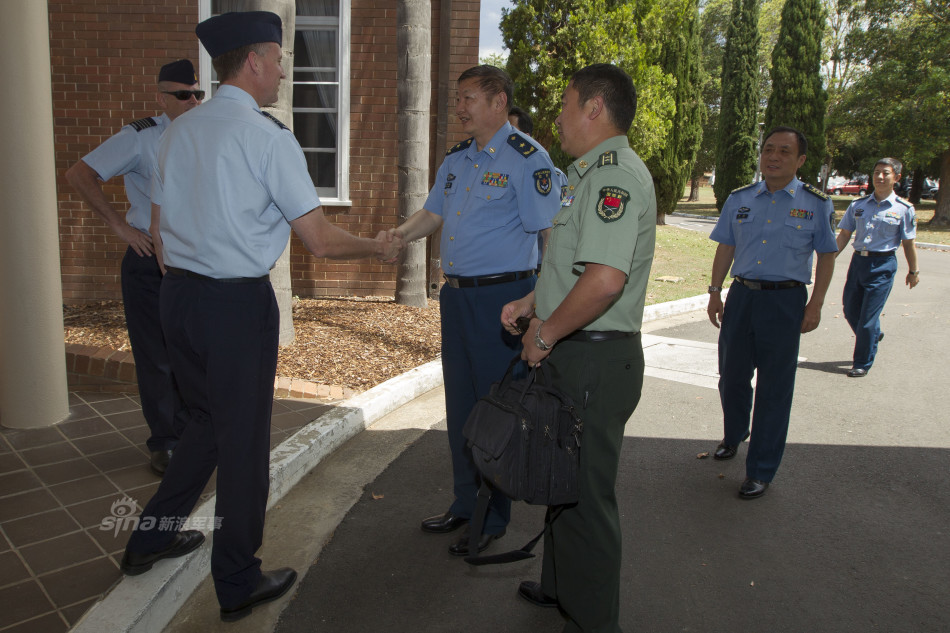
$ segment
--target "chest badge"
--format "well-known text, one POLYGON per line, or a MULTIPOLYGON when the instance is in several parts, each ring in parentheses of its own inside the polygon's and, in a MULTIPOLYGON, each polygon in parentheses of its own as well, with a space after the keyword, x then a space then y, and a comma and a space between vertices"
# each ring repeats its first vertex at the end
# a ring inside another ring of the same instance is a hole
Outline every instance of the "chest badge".
POLYGON ((789 217, 800 219, 812 220, 815 212, 802 209, 791 209, 789 212, 789 217))
POLYGON ((500 187, 504 188, 508 186, 508 174, 505 174, 493 172, 485 172, 482 179, 481 184, 496 187, 500 187))
POLYGON ((596 208, 598 216, 605 222, 612 222, 620 219, 624 213, 626 206, 630 199, 630 194, 625 190, 619 187, 610 186, 601 188, 596 208))

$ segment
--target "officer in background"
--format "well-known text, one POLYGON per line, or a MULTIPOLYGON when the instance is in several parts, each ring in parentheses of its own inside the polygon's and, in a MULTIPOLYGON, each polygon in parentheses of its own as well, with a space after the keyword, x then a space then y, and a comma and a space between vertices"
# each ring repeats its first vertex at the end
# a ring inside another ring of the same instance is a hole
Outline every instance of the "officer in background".
POLYGON ((644 163, 630 147, 627 134, 636 113, 636 90, 629 75, 610 64, 595 64, 575 73, 562 96, 562 110, 556 121, 563 151, 577 159, 568 168, 568 191, 554 224, 536 291, 503 307, 500 322, 513 333, 519 316, 533 316, 523 339, 523 357, 531 366, 544 362, 553 386, 573 399, 583 423, 579 474, 579 503, 559 508, 559 514, 546 526, 541 583, 526 580, 519 585, 519 595, 537 606, 559 607, 568 620, 563 631, 619 632, 619 591, 621 556, 621 534, 615 487, 624 427, 639 402, 643 382, 644 362, 640 333, 646 293, 655 248, 656 204, 653 180, 644 163))
POLYGON ((900 177, 902 164, 894 158, 882 158, 875 166, 873 174, 874 193, 852 203, 841 220, 836 241, 840 253, 855 232, 854 253, 849 266, 842 300, 844 316, 855 335, 855 344, 852 367, 846 374, 850 377, 865 377, 874 361, 879 343, 883 338, 880 323, 880 315, 892 288, 897 269, 896 248, 902 246, 909 269, 904 281, 912 290, 920 280, 915 243, 916 231, 916 214, 912 205, 895 194, 894 186, 900 177))
POLYGON ((746 462, 746 477, 739 490, 739 497, 749 500, 763 495, 778 469, 785 447, 796 374, 800 336, 817 328, 824 299, 833 274, 837 249, 831 225, 833 206, 829 196, 796 178, 797 169, 806 161, 807 141, 802 133, 790 127, 775 127, 764 140, 759 166, 764 180, 736 190, 727 199, 710 238, 719 243, 713 261, 707 313, 711 323, 719 329, 719 388, 724 420, 724 438, 714 453, 715 460, 733 459, 740 443, 750 436, 750 412, 751 416, 751 439, 746 462), (721 288, 731 265, 734 280, 723 307, 721 288), (818 253, 814 288, 809 301, 806 286, 811 283, 812 255, 818 253), (752 376, 757 373, 753 407, 752 376))
MULTIPOLYGON (((508 124, 508 111, 514 83, 505 72, 488 64, 468 69, 459 76, 457 115, 465 132, 473 136, 449 149, 424 207, 391 232, 408 242, 425 237, 441 228, 441 264, 446 280, 440 292, 442 359, 449 444, 452 458, 455 499, 447 512, 423 520, 421 530, 431 533, 447 533, 467 524, 474 510, 480 479, 461 430, 477 400, 488 393, 491 383, 500 379, 519 348, 519 338, 506 333, 497 320, 502 305, 533 290, 538 256, 538 232, 547 232, 560 203, 553 165, 546 151, 508 124)), ((505 533, 510 516, 510 499, 497 494, 491 500, 483 535, 477 535, 479 552, 505 533)), ((469 554, 468 530, 448 548, 451 554, 461 556, 469 554)))
POLYGON ((159 139, 171 121, 200 104, 205 92, 197 89, 197 77, 191 61, 184 59, 164 65, 159 72, 156 99, 163 111, 162 115, 135 120, 66 170, 66 177, 83 199, 106 223, 117 236, 129 244, 121 266, 121 285, 128 332, 134 359, 142 411, 150 430, 146 444, 151 453, 150 466, 158 476, 164 473, 174 448, 188 419, 169 362, 159 316, 159 291, 162 278, 149 229, 151 212, 150 185, 159 139), (127 212, 117 210, 102 190, 102 183, 122 174, 130 206, 127 212))
POLYGON ((221 84, 211 102, 174 121, 160 143, 152 191, 152 234, 166 271, 161 287, 161 315, 171 360, 184 399, 193 415, 159 488, 142 513, 138 527, 129 540, 120 566, 128 576, 147 572, 156 560, 184 555, 199 546, 205 537, 197 530, 176 531, 193 508, 213 471, 217 468, 216 525, 211 556, 211 569, 222 620, 233 621, 248 615, 256 605, 281 597, 293 585, 297 573, 288 567, 262 573, 256 552, 261 545, 269 483, 270 421, 278 351, 279 312, 268 274, 288 242, 291 226, 314 256, 335 258, 371 256, 391 260, 401 244, 381 231, 376 240, 356 237, 330 224, 324 216, 300 146, 289 130, 259 108, 276 101, 282 78, 281 18, 267 11, 220 14, 197 25, 196 33, 209 53, 221 84))

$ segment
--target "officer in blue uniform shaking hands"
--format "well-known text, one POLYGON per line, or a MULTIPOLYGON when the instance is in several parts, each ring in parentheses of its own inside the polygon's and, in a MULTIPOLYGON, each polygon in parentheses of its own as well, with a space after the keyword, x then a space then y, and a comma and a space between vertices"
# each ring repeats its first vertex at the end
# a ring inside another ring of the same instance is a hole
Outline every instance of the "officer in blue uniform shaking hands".
POLYGON ((713 261, 707 313, 712 324, 719 328, 719 386, 725 436, 713 455, 716 460, 733 459, 740 443, 752 433, 746 463, 746 477, 739 490, 739 497, 752 500, 764 494, 776 473, 784 452, 790 416, 801 334, 817 329, 824 299, 833 274, 837 249, 831 223, 833 204, 827 195, 796 178, 797 171, 806 161, 807 142, 803 134, 791 127, 776 127, 765 137, 759 162, 764 181, 734 190, 726 201, 710 238, 719 243, 713 261), (722 284, 730 268, 734 278, 724 306, 721 296, 722 284), (813 254, 818 252, 814 286, 809 300, 806 286, 811 283, 813 254), (757 379, 753 398, 752 376, 757 370, 757 379))
POLYGON ((281 597, 295 582, 296 572, 288 567, 264 572, 255 553, 261 547, 269 482, 270 422, 278 349, 279 312, 268 274, 288 242, 291 227, 315 256, 337 258, 374 256, 387 261, 394 258, 401 243, 381 231, 375 239, 358 237, 330 224, 323 213, 300 146, 291 131, 260 109, 276 101, 284 74, 281 64, 282 23, 275 13, 257 11, 220 14, 197 25, 196 33, 210 55, 221 84, 212 100, 172 122, 160 143, 152 190, 152 237, 165 270, 160 297, 161 316, 171 362, 192 418, 176 449, 160 487, 144 509, 120 564, 125 575, 146 573, 159 559, 183 556, 198 547, 205 537, 199 530, 180 530, 213 472, 217 468, 215 524, 210 570, 224 622, 247 616, 256 605, 281 597))
MULTIPOLYGON (((560 204, 560 189, 549 154, 529 137, 520 133, 507 121, 514 85, 507 73, 488 64, 468 69, 459 76, 456 113, 468 138, 449 149, 423 208, 390 232, 408 242, 430 235, 441 227, 441 265, 446 280, 440 294, 442 358, 449 444, 452 458, 454 500, 447 512, 422 520, 421 529, 429 533, 449 533, 467 524, 473 512, 481 480, 461 431, 477 399, 487 394, 491 384, 502 377, 510 360, 521 351, 520 337, 504 331, 497 316, 505 304, 529 293, 535 286, 538 257, 538 232, 549 233, 560 204)), ((500 494, 492 497, 482 536, 477 534, 479 552, 505 533, 510 515, 510 500, 500 494)), ((450 554, 462 556, 469 554, 468 529, 449 548, 450 554)))
POLYGON ((875 166, 873 174, 874 193, 852 202, 841 220, 836 241, 840 253, 854 234, 853 254, 848 271, 842 299, 844 316, 855 335, 855 343, 852 366, 846 375, 857 378, 866 376, 873 363, 883 335, 881 331, 880 316, 892 288, 897 269, 896 251, 901 245, 909 268, 905 282, 912 290, 920 280, 915 243, 916 231, 916 218, 914 206, 894 193, 894 185, 900 178, 902 164, 894 158, 882 158, 875 166))
POLYGON ((159 315, 159 294, 162 278, 149 229, 151 212, 150 186, 159 140, 170 122, 201 103, 205 93, 198 89, 196 73, 190 60, 183 59, 163 65, 158 76, 156 99, 164 114, 134 120, 69 168, 64 174, 89 207, 102 218, 114 233, 129 245, 121 264, 121 286, 128 333, 135 363, 136 376, 143 413, 150 431, 146 444, 150 452, 150 467, 158 475, 164 474, 173 451, 188 420, 188 413, 182 402, 169 362, 159 315), (127 211, 118 211, 103 191, 102 183, 118 175, 123 176, 129 207, 127 211))

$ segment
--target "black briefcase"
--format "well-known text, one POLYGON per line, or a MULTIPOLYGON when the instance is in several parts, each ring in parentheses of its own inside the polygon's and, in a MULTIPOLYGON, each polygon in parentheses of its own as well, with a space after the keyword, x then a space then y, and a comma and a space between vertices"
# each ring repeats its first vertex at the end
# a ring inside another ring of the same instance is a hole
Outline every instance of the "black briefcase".
MULTIPOLYGON (((493 384, 488 394, 477 402, 466 422, 463 431, 483 481, 470 530, 470 543, 478 543, 491 494, 501 493, 512 499, 537 505, 560 506, 577 502, 579 491, 577 478, 583 425, 571 398, 550 386, 542 364, 530 370, 526 378, 515 379, 512 372, 519 361, 516 357, 512 362, 502 380, 493 384)), ((492 564, 531 557, 530 551, 539 539, 540 535, 519 551, 495 556, 479 557, 475 551, 465 561, 475 564, 492 564)))

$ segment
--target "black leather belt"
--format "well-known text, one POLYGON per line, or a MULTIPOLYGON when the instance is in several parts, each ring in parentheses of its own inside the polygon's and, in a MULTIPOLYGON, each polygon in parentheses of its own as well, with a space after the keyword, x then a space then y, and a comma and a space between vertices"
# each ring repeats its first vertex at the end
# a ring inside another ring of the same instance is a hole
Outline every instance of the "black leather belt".
POLYGON ((858 256, 867 257, 887 257, 895 255, 896 251, 873 252, 871 251, 854 251, 858 256))
POLYGON ((583 342, 598 342, 636 337, 637 332, 617 331, 594 331, 578 330, 560 340, 583 342))
POLYGON ((493 285, 511 282, 528 278, 534 276, 534 270, 526 270, 528 271, 511 272, 492 275, 473 277, 452 276, 444 275, 447 285, 454 288, 464 288, 493 285))
POLYGON ((805 285, 803 282, 790 280, 788 281, 769 281, 745 279, 737 276, 735 281, 748 288, 754 290, 768 290, 785 289, 803 286, 805 285))
POLYGON ((269 275, 253 278, 246 277, 232 278, 215 278, 203 275, 184 269, 170 267, 166 267, 166 271, 175 275, 180 276, 194 278, 209 281, 228 283, 252 283, 265 281, 269 281, 269 275))

